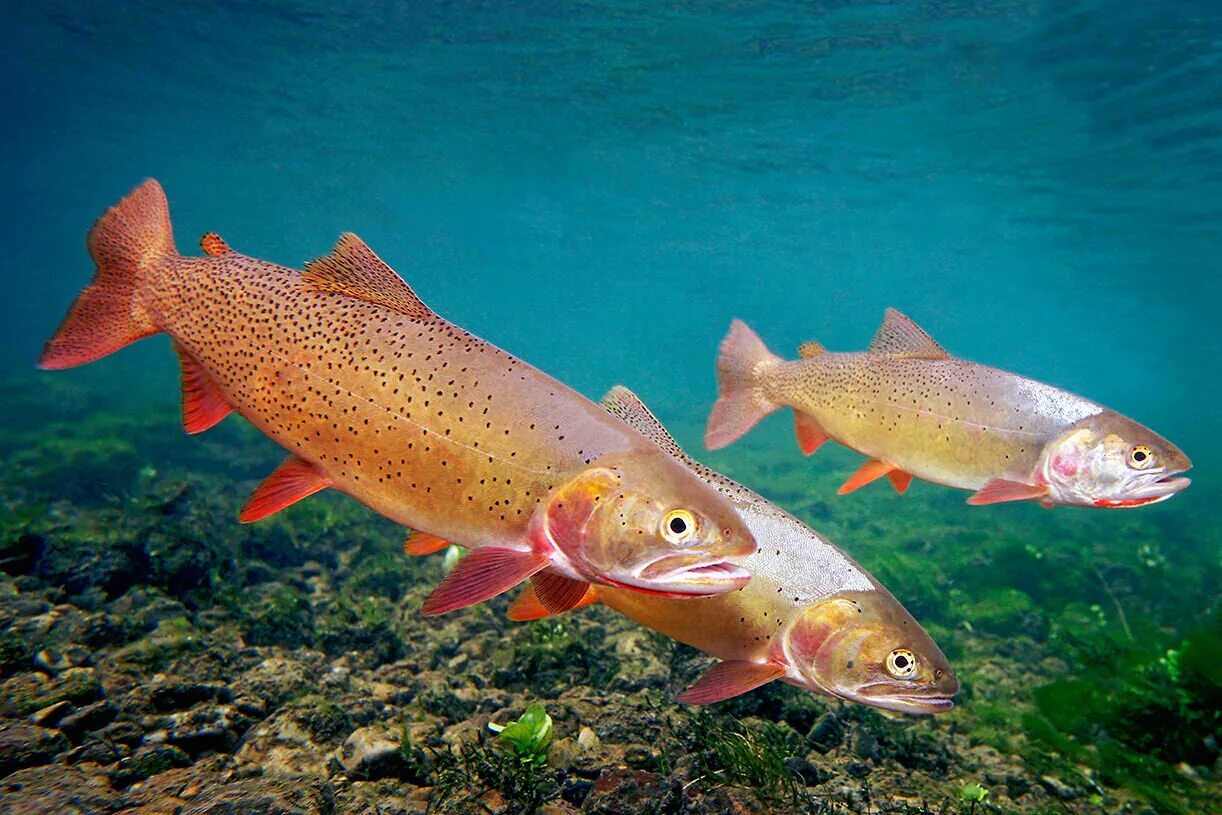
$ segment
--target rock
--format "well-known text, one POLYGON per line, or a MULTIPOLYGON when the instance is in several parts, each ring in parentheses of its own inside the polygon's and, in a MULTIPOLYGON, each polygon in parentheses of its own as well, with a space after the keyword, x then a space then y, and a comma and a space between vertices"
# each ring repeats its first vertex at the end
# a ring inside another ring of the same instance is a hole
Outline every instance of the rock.
POLYGON ((109 702, 104 700, 92 704, 75 711, 61 719, 58 726, 70 739, 77 740, 87 731, 98 730, 110 723, 118 713, 118 708, 109 702))
POLYGON ((191 753, 196 754, 207 751, 229 752, 233 750, 241 736, 254 723, 233 704, 199 706, 188 711, 172 714, 155 721, 153 725, 155 731, 148 736, 149 741, 162 741, 177 745, 191 753))
POLYGON ((235 693, 257 696, 265 700, 272 709, 278 708, 289 700, 300 696, 315 687, 316 683, 310 680, 314 672, 298 661, 280 657, 274 657, 265 660, 241 675, 233 684, 235 693))
POLYGON ((0 777, 21 769, 50 763, 57 755, 69 749, 71 745, 66 737, 60 731, 21 723, 8 722, 0 725, 0 777))
POLYGON ((1041 784, 1052 794, 1063 800, 1072 800, 1081 797, 1084 793, 1052 775, 1044 775, 1039 778, 1041 784))
POLYGON ((56 764, 19 770, 0 780, 0 811, 17 815, 42 815, 46 813, 61 813, 75 815, 105 815, 115 810, 116 794, 107 782, 105 774, 76 767, 56 764))
POLYGON ((844 729, 838 718, 834 713, 828 712, 818 718, 808 735, 808 739, 814 749, 821 753, 827 753, 839 745, 843 739, 844 729))
POLYGON ((240 763, 247 766, 258 766, 268 771, 294 775, 325 775, 334 749, 353 729, 353 721, 343 709, 321 697, 308 696, 279 711, 247 733, 236 756, 240 763))
POLYGON ((869 764, 859 761, 850 761, 844 767, 845 772, 851 777, 860 780, 869 776, 872 770, 869 764))
POLYGON ((111 780, 117 786, 122 788, 174 768, 185 767, 191 764, 190 756, 178 747, 163 744, 138 748, 133 755, 120 761, 118 767, 111 772, 111 780))
POLYGON ((389 777, 396 777, 408 770, 405 759, 400 748, 399 734, 384 726, 375 725, 359 728, 353 732, 337 752, 336 757, 344 772, 351 778, 370 780, 389 777))
POLYGON ((19 715, 26 715, 63 701, 79 704, 87 704, 100 698, 103 691, 93 668, 70 668, 54 679, 43 673, 29 673, 13 676, 0 686, 0 696, 8 699, 19 715))
POLYGON ((830 773, 807 759, 796 756, 791 756, 783 760, 785 766, 802 779, 807 786, 817 786, 825 782, 831 777, 830 773))
POLYGON ((582 727, 577 738, 577 743, 583 752, 591 752, 599 750, 601 746, 601 741, 595 732, 589 727, 582 727))
POLYGON ((652 811, 675 811, 676 797, 682 797, 676 782, 669 782, 655 773, 621 768, 605 771, 600 775, 585 799, 581 809, 588 815, 623 815, 652 811))
POLYGON ((70 713, 76 708, 69 702, 61 700, 37 711, 30 715, 29 719, 31 723, 41 727, 55 727, 61 719, 70 713))
POLYGON ((90 660, 90 652, 80 646, 69 644, 60 649, 49 648, 39 651, 34 658, 35 666, 54 674, 60 673, 74 667, 80 667, 88 664, 90 660))

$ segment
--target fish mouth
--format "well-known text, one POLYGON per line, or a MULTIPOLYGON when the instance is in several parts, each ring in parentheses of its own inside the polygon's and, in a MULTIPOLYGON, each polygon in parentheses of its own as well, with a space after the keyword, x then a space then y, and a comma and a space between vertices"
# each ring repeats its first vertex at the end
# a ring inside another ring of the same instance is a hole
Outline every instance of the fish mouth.
POLYGON ((720 594, 743 587, 751 578, 751 573, 740 566, 726 561, 712 563, 702 562, 692 562, 691 556, 672 556, 662 558, 643 567, 636 574, 607 581, 622 587, 651 594, 674 597, 699 597, 720 594))
POLYGON ((1166 500, 1191 485, 1191 479, 1177 476, 1184 469, 1166 474, 1154 480, 1143 481, 1122 498, 1112 499, 1101 498, 1094 501, 1095 506, 1121 508, 1142 506, 1160 502, 1166 500))
POLYGON ((868 685, 854 691, 836 690, 835 695, 855 702, 882 709, 913 715, 930 715, 945 712, 954 707, 953 693, 937 691, 924 693, 918 692, 886 692, 886 686, 868 685), (876 695, 868 692, 872 688, 879 688, 884 691, 876 695))

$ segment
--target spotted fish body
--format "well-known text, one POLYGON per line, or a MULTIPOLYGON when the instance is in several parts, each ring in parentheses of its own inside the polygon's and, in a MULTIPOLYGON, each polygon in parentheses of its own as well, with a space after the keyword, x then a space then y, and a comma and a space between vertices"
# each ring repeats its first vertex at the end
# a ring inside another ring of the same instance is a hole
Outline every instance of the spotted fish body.
POLYGON ((1189 468, 1189 461, 1174 445, 1140 425, 1083 397, 1003 370, 952 357, 907 317, 890 308, 867 353, 831 353, 814 342, 802 345, 799 360, 785 361, 770 353, 744 323, 735 321, 723 344, 717 368, 723 391, 710 416, 706 440, 711 449, 726 445, 747 431, 760 418, 784 405, 794 409, 799 444, 808 455, 830 438, 871 458, 840 490, 847 493, 885 474, 902 493, 913 476, 947 486, 976 490, 971 503, 1034 499, 1044 502, 1106 506, 1134 506, 1168 498, 1189 482, 1168 477, 1189 468))
MULTIPOLYGON (((728 500, 755 538, 756 550, 737 562, 753 574, 751 582, 738 591, 693 601, 681 601, 601 586, 591 588, 585 602, 597 600, 645 626, 723 660, 678 699, 692 704, 722 700, 777 679, 821 693, 903 712, 930 713, 948 709, 959 685, 946 659, 919 624, 886 589, 849 556, 804 523, 752 491, 690 458, 632 392, 617 387, 604 400, 605 407, 637 428, 728 500), (886 659, 897 650, 908 653, 915 667, 913 675, 900 678, 886 675, 886 659)), ((523 619, 541 615, 528 593, 516 603, 510 615, 523 619)))
POLYGON ((155 181, 148 181, 98 222, 89 238, 100 271, 43 353, 42 367, 57 368, 92 360, 142 336, 163 331, 171 336, 183 364, 184 410, 189 431, 204 430, 234 410, 292 453, 290 459, 257 491, 242 520, 256 520, 322 487, 334 486, 399 523, 472 548, 506 553, 501 560, 455 579, 479 580, 479 586, 430 610, 448 610, 502 591, 527 575, 487 573, 552 567, 575 581, 622 577, 611 571, 617 564, 650 555, 648 535, 638 552, 611 551, 624 542, 592 538, 614 525, 593 503, 605 498, 621 514, 641 509, 625 496, 640 483, 692 510, 705 522, 703 561, 682 549, 693 564, 714 567, 705 587, 689 569, 691 594, 728 590, 746 581, 743 572, 716 568, 722 557, 749 549, 751 540, 719 497, 659 452, 637 432, 564 385, 432 312, 358 237, 346 235, 331 254, 299 271, 235 253, 215 234, 204 237, 205 258, 182 257, 174 249, 164 195, 155 181))

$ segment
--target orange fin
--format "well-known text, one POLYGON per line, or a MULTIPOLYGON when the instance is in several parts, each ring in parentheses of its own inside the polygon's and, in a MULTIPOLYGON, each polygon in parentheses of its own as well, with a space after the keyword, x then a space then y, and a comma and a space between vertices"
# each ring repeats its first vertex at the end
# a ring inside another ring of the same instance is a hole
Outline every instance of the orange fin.
POLYGON ((1027 500, 1044 498, 1049 495, 1050 491, 1046 485, 1031 485, 999 478, 990 481, 968 498, 967 503, 971 505, 984 505, 996 503, 1027 500))
POLYGON ((404 547, 406 553, 413 556, 423 556, 433 554, 447 548, 452 544, 448 541, 429 533, 414 530, 410 533, 404 547))
POLYGON ((233 411, 224 396, 204 369, 178 344, 174 343, 173 348, 180 361, 182 388, 182 411, 184 427, 187 433, 193 434, 205 431, 216 425, 233 411))
POLYGON ((717 371, 720 394, 711 411, 706 430, 705 442, 708 449, 718 449, 731 443, 751 429, 757 422, 780 407, 759 394, 758 382, 761 371, 781 362, 780 358, 770 352, 758 336, 742 321, 734 320, 719 348, 717 371))
POLYGON ((821 447, 829 438, 813 417, 801 411, 794 410, 795 430, 799 446, 802 452, 807 455, 811 455, 821 447))
POLYGON ((839 488, 838 494, 843 495, 851 492, 871 482, 888 474, 897 469, 895 466, 878 460, 869 460, 839 488))
POLYGON ((208 256, 220 256, 229 253, 233 251, 222 237, 218 234, 214 232, 209 232, 202 236, 200 240, 200 247, 208 256))
POLYGON ((157 181, 148 179, 100 217, 88 233, 87 246, 96 266, 94 277, 76 298, 56 332, 45 345, 38 361, 38 367, 47 370, 69 368, 96 360, 159 331, 134 297, 145 268, 176 256, 166 197, 157 181))
POLYGON ((260 520, 285 508, 325 488, 332 486, 333 482, 312 465, 297 457, 291 455, 259 485, 239 515, 240 522, 248 523, 260 520))
POLYGON ((819 343, 815 341, 808 341, 799 345, 798 350, 799 357, 804 359, 814 357, 826 353, 826 349, 819 343))
POLYGON ((428 617, 467 607, 492 598, 510 589, 548 566, 550 560, 544 555, 496 546, 483 546, 473 550, 460 560, 423 603, 422 612, 428 617))
POLYGON ((383 261, 355 234, 345 233, 339 240, 330 254, 306 264, 302 279, 305 284, 313 289, 332 292, 368 301, 401 312, 415 319, 428 319, 438 316, 426 306, 403 279, 383 261))
POLYGON ((887 475, 896 493, 901 494, 905 493, 914 478, 911 474, 901 470, 895 469, 888 473, 887 475))
POLYGON ((553 614, 559 614, 574 608, 582 600, 591 584, 586 581, 576 580, 551 571, 543 571, 530 578, 540 603, 553 614))
MULTIPOLYGON (((508 619, 515 621, 528 621, 546 618, 555 614, 544 606, 538 596, 532 579, 532 583, 527 585, 513 602, 507 612, 508 619)), ((591 605, 599 601, 598 590, 596 586, 587 584, 588 587, 584 595, 572 608, 576 609, 591 605)))
POLYGON ((951 357, 946 351, 912 320, 894 308, 888 308, 885 312, 884 318, 868 349, 870 353, 887 355, 899 358, 939 359, 947 359, 951 357))
POLYGON ((745 661, 723 661, 712 666, 691 686, 676 698, 679 703, 696 705, 712 703, 740 695, 786 675, 787 671, 783 666, 773 662, 759 664, 745 661))

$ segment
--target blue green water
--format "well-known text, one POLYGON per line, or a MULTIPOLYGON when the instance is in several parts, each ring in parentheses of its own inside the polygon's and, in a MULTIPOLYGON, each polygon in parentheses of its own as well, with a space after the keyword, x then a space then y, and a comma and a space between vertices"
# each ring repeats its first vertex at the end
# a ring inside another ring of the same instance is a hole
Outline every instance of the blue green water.
MULTIPOLYGON (((168 191, 180 251, 214 229, 240 252, 294 266, 326 252, 341 231, 357 231, 438 312, 596 398, 615 382, 632 386, 694 453, 713 396, 715 347, 733 317, 745 318, 778 353, 813 338, 838 351, 864 348, 888 305, 904 310, 953 353, 1074 390, 1151 426, 1194 459, 1193 487, 1168 502, 1126 514, 960 505, 965 494, 919 484, 901 500, 882 487, 834 502, 828 492, 857 462, 835 450, 801 462, 786 419, 775 418, 728 450, 703 457, 798 511, 870 564, 870 535, 891 532, 914 507, 949 526, 902 533, 950 540, 954 558, 967 557, 974 539, 1014 538, 1042 546, 1089 533, 1105 560, 1130 561, 1147 545, 1173 565, 1130 589, 1146 601, 1177 594, 1180 573, 1217 573, 1222 332, 1222 4, 1039 0, 927 2, 634 2, 162 3, 4 3, 6 45, 0 52, 5 296, 0 301, 0 371, 24 374, 92 269, 82 238, 94 218, 144 177, 157 177, 168 191), (809 495, 795 488, 794 469, 812 473, 809 495)), ((49 374, 80 385, 103 405, 152 406, 172 421, 178 400, 175 361, 160 337, 77 371, 49 374)), ((1217 585, 1196 584, 1180 601, 1203 615, 1217 604, 1217 585)), ((919 613, 917 590, 897 568, 895 592, 919 613)), ((1103 586, 1079 586, 1083 600, 1112 608, 1103 586)))

